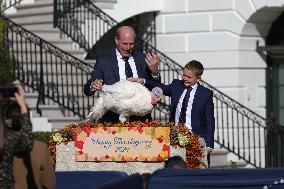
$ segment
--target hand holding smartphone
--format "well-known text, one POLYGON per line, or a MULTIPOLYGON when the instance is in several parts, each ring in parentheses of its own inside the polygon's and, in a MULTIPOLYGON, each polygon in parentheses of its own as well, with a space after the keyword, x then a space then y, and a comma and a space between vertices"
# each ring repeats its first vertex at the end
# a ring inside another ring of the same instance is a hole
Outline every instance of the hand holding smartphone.
POLYGON ((20 107, 22 115, 23 113, 27 113, 28 111, 25 101, 25 93, 23 87, 21 85, 17 84, 17 85, 10 87, 6 87, 0 86, 0 94, 4 97, 10 98, 9 99, 17 102, 20 107))
POLYGON ((16 87, 0 87, 0 95, 1 93, 3 97, 14 97, 14 94, 17 93, 18 93, 18 88, 16 87))

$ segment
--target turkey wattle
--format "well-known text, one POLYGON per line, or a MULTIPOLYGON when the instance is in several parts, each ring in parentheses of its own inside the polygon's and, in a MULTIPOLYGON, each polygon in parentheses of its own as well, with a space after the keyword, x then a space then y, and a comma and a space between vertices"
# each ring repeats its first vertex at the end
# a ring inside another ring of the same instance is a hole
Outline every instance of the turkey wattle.
POLYGON ((138 83, 129 81, 122 80, 112 85, 104 85, 98 99, 92 108, 88 116, 87 120, 92 121, 100 119, 107 111, 111 111, 120 114, 119 119, 121 122, 125 122, 131 115, 142 116, 150 113, 156 104, 162 97, 162 90, 159 88, 154 88, 151 93, 147 88, 142 85, 138 83))

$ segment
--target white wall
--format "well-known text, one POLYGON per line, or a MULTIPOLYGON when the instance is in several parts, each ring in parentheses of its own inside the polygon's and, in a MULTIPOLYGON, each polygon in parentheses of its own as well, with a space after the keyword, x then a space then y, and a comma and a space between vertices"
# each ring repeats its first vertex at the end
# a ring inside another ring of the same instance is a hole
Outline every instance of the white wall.
POLYGON ((142 13, 149 12, 157 11, 161 10, 161 7, 163 3, 163 0, 117 0, 117 2, 118 3, 114 4, 114 9, 105 9, 104 11, 113 18, 117 21, 120 22, 125 20, 131 17, 142 13))
POLYGON ((265 38, 272 22, 273 22, 284 8, 284 1, 276 0, 198 0, 200 1, 192 0, 164 0, 162 4, 162 10, 156 19, 157 25, 157 48, 162 51, 182 65, 193 59, 200 60, 205 67, 204 80, 221 90, 244 105, 259 113, 265 117, 266 93, 265 89, 266 81, 265 77, 266 61, 256 52, 257 40, 261 46, 265 44, 265 38))

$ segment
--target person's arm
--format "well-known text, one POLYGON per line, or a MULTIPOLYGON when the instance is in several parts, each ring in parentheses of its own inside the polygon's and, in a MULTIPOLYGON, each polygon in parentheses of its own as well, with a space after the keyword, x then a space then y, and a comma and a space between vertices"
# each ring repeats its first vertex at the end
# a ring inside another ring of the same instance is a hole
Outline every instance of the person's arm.
POLYGON ((19 131, 15 132, 8 133, 5 139, 5 143, 7 148, 12 151, 13 154, 21 152, 28 150, 29 152, 32 148, 33 140, 32 130, 32 126, 25 101, 25 94, 23 89, 21 86, 17 86, 18 88, 18 92, 13 95, 15 96, 11 99, 16 101, 20 107, 21 114, 20 121, 22 127, 19 131))
POLYGON ((97 91, 94 88, 95 82, 98 82, 98 80, 101 80, 101 86, 103 82, 102 73, 102 67, 100 61, 100 59, 97 59, 95 64, 94 67, 93 72, 92 70, 91 76, 90 78, 84 86, 84 94, 87 96, 91 96, 97 91))
POLYGON ((139 78, 129 78, 128 81, 135 82, 137 82, 143 85, 150 90, 151 90, 156 87, 158 87, 162 89, 163 91, 163 95, 170 96, 171 94, 171 89, 170 85, 166 85, 158 82, 157 81, 153 81, 149 79, 139 78))
POLYGON ((28 113, 24 113, 26 114, 22 114, 20 120, 22 127, 19 131, 15 132, 8 133, 5 139, 5 145, 8 149, 12 151, 12 154, 18 153, 28 150, 26 151, 30 151, 32 148, 33 139, 32 130, 32 126, 28 113))
POLYGON ((167 96, 171 96, 172 91, 171 88, 172 83, 168 85, 166 85, 157 81, 154 81, 147 79, 145 81, 144 87, 145 86, 149 89, 151 90, 156 87, 158 87, 162 89, 163 93, 163 95, 167 96))
POLYGON ((209 147, 208 150, 209 154, 214 148, 214 137, 215 125, 214 110, 213 97, 213 93, 211 90, 210 93, 207 98, 206 103, 205 113, 206 125, 206 146, 209 147))

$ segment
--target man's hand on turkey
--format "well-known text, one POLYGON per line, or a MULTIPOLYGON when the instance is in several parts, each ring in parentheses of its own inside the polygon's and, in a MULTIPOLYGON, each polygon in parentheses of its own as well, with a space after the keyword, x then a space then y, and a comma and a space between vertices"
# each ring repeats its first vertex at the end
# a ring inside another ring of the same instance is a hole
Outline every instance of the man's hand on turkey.
POLYGON ((140 83, 140 84, 144 85, 145 79, 143 78, 135 78, 131 77, 127 79, 128 81, 140 83))
POLYGON ((97 91, 101 91, 102 89, 103 84, 103 80, 99 79, 97 79, 91 83, 90 89, 92 92, 97 91))

